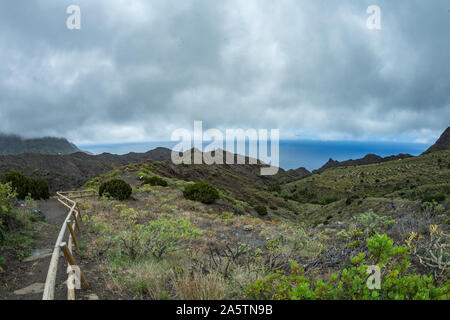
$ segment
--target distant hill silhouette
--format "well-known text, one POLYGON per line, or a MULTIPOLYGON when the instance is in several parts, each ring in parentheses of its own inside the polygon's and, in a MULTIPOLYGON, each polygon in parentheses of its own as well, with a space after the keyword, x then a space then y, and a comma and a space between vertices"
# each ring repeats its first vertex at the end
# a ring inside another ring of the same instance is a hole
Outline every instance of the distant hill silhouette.
POLYGON ((0 134, 0 155, 16 155, 24 153, 53 154, 70 154, 82 151, 73 144, 64 138, 46 137, 41 138, 25 139, 17 135, 0 134))
POLYGON ((313 173, 318 173, 322 172, 327 169, 335 167, 344 167, 364 165, 378 163, 386 162, 388 161, 399 160, 412 157, 412 155, 408 154, 404 154, 392 155, 384 158, 374 154, 368 154, 364 157, 359 159, 352 159, 340 162, 330 158, 328 162, 318 169, 313 171, 313 173))
POLYGON ((450 149, 450 127, 448 127, 442 134, 438 140, 426 151, 423 153, 425 154, 433 152, 438 151, 449 149, 450 149))
POLYGON ((149 160, 158 161, 170 159, 172 150, 164 148, 157 148, 145 153, 131 153, 124 155, 117 155, 106 153, 98 155, 91 155, 81 152, 64 155, 51 155, 32 153, 25 153, 18 155, 4 155, 0 156, 0 173, 6 172, 14 170, 35 178, 40 178, 46 180, 52 193, 61 190, 66 190, 79 187, 87 181, 92 178, 107 172, 119 166, 149 160))

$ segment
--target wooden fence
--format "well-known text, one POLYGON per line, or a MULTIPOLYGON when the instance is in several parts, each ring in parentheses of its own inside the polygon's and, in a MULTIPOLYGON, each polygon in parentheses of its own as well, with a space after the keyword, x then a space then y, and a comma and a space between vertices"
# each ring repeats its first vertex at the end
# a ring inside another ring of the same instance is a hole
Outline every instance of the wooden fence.
MULTIPOLYGON (((48 271, 42 299, 45 300, 54 300, 54 296, 59 257, 62 252, 69 266, 77 266, 72 254, 72 245, 79 253, 80 249, 76 235, 76 231, 79 235, 82 232, 80 227, 82 215, 79 204, 74 199, 92 196, 96 196, 98 194, 94 191, 71 191, 67 192, 57 192, 58 200, 61 204, 68 208, 69 212, 64 221, 55 244, 48 271), (64 240, 67 230, 69 230, 67 244, 64 240)), ((81 272, 79 273, 82 288, 85 289, 89 288, 89 283, 81 272)), ((68 300, 75 300, 75 292, 73 286, 68 286, 68 300)))

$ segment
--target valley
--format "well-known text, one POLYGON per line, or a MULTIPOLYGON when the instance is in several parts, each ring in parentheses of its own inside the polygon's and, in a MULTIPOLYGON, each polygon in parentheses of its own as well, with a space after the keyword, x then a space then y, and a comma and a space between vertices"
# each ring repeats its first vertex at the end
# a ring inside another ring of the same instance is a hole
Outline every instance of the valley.
MULTIPOLYGON (((65 157, 62 173, 66 170, 67 159, 76 159, 87 167, 93 162, 93 169, 75 184, 73 189, 98 191, 105 182, 118 180, 130 185, 130 199, 118 200, 106 195, 79 199, 83 215, 80 254, 74 254, 92 286, 92 291, 77 293, 77 299, 89 299, 94 295, 100 299, 180 299, 184 300, 223 299, 449 299, 450 187, 450 149, 444 149, 417 156, 361 165, 336 166, 313 174, 303 169, 286 171, 281 169, 276 176, 259 176, 259 168, 265 164, 174 165, 163 150, 140 155, 115 156, 111 155, 92 156, 77 154, 65 157), (384 287, 375 294, 365 286, 366 270, 369 265, 379 265, 382 269, 384 287), (203 203, 187 196, 186 190, 200 182, 217 191, 217 199, 203 203)), ((3 258, 0 280, 3 288, 2 298, 14 298, 13 292, 24 286, 26 279, 19 272, 14 280, 10 273, 35 249, 43 249, 42 235, 57 230, 59 220, 40 222, 26 218, 28 207, 22 208, 4 191, 2 201, 22 212, 19 217, 30 233, 22 233, 22 242, 27 239, 27 247, 20 249, 9 239, 1 254, 3 258)), ((43 206, 42 199, 24 205, 43 206)), ((21 155, 29 165, 34 156, 21 155)), ((57 299, 65 299, 64 294, 59 294, 57 299)), ((44 246, 52 246, 50 239, 44 246)), ((12 223, 3 218, 10 228, 12 223)))

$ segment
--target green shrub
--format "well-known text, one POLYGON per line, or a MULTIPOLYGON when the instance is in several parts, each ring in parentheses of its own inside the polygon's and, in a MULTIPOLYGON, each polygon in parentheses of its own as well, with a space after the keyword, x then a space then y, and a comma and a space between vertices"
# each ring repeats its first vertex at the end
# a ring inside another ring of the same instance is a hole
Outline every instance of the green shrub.
POLYGON ((32 236, 35 234, 29 219, 30 216, 22 210, 16 209, 13 204, 13 201, 16 196, 16 191, 12 188, 11 183, 4 184, 0 183, 0 253, 5 252, 2 250, 13 251, 17 258, 21 259, 25 257, 30 253, 33 243, 32 236))
POLYGON ((335 194, 329 194, 324 197, 324 198, 319 201, 319 204, 326 205, 335 202, 339 200, 339 197, 335 194))
POLYGON ((450 280, 441 286, 434 285, 433 277, 409 273, 410 262, 406 247, 393 245, 393 241, 386 236, 378 234, 367 239, 367 246, 370 254, 367 263, 365 253, 360 253, 351 260, 351 266, 333 275, 327 280, 321 280, 314 281, 305 275, 304 270, 294 263, 290 274, 285 275, 278 271, 263 280, 259 280, 248 287, 247 292, 248 296, 262 299, 325 300, 385 300, 389 299, 402 300, 417 300, 440 299, 448 300, 450 296, 450 280), (367 280, 371 274, 368 270, 369 265, 377 265, 381 270, 381 288, 374 290, 368 289, 367 280))
POLYGON ((422 203, 427 202, 438 202, 446 200, 446 195, 442 193, 436 193, 438 194, 429 195, 422 198, 422 203))
POLYGON ((358 199, 358 196, 357 195, 354 195, 347 197, 345 203, 347 206, 353 203, 353 199, 354 200, 358 199))
POLYGON ((150 177, 144 178, 143 185, 148 184, 152 186, 161 186, 165 187, 168 186, 168 182, 164 179, 158 176, 154 176, 150 177))
POLYGON ((233 219, 234 217, 234 213, 232 212, 222 212, 221 217, 226 220, 229 219, 233 219))
POLYGON ((114 179, 103 183, 100 187, 99 190, 99 196, 108 195, 113 198, 120 201, 125 200, 130 198, 132 193, 132 188, 129 184, 122 180, 118 179, 114 179))
POLYGON ((239 203, 235 203, 233 207, 234 211, 235 214, 238 215, 245 215, 246 212, 244 207, 243 205, 239 203))
POLYGON ((12 200, 16 197, 16 194, 12 187, 10 183, 4 184, 0 183, 0 245, 6 238, 6 232, 14 228, 16 224, 21 225, 16 220, 16 213, 12 204, 12 200))
POLYGON ((276 192, 280 193, 281 191, 281 187, 279 183, 274 183, 270 185, 269 184, 268 191, 272 192, 276 192))
POLYGON ((389 216, 381 216, 377 214, 370 208, 368 211, 359 215, 352 217, 352 222, 355 222, 358 229, 359 229, 368 235, 368 232, 373 232, 372 234, 376 232, 382 232, 397 222, 389 216))
POLYGON ((209 184, 204 182, 199 182, 197 183, 186 186, 183 192, 184 197, 191 200, 195 201, 199 201, 206 204, 212 204, 215 200, 219 198, 219 193, 216 188, 209 184))
POLYGON ((3 227, 3 222, 1 218, 0 219, 0 245, 5 240, 6 236, 6 231, 4 225, 3 227))
POLYGON ((423 202, 421 205, 422 209, 425 213, 427 217, 432 217, 437 216, 445 212, 445 210, 444 206, 439 203, 435 201, 431 202, 423 202))
POLYGON ((32 192, 30 192, 32 198, 36 200, 39 199, 47 199, 50 197, 48 184, 44 180, 40 179, 33 179, 32 184, 32 192))
POLYGON ((265 206, 262 206, 260 205, 255 207, 255 210, 259 215, 264 216, 268 214, 267 209, 265 206))
POLYGON ((14 189, 17 194, 17 198, 23 200, 29 195, 35 200, 42 199, 48 199, 50 195, 49 194, 49 189, 47 184, 44 180, 40 179, 35 179, 25 176, 20 173, 15 171, 11 171, 11 172, 4 174, 1 179, 1 183, 11 183, 12 188, 14 189))

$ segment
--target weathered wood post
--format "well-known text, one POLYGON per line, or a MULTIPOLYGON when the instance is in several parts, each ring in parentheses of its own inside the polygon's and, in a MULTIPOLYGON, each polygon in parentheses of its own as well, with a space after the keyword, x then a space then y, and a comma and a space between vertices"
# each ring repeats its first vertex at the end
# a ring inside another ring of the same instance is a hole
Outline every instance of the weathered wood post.
POLYGON ((75 211, 72 211, 72 215, 74 219, 77 231, 79 232, 77 233, 81 233, 81 231, 79 225, 79 224, 75 211))
POLYGON ((76 205, 79 217, 80 217, 81 220, 82 218, 82 216, 80 207, 78 202, 77 201, 76 205))
MULTIPOLYGON (((77 266, 77 265, 73 256, 70 252, 70 251, 66 243, 64 242, 63 241, 60 245, 61 250, 62 250, 67 261, 70 266, 77 266)), ((89 289, 89 284, 80 269, 80 277, 81 285, 83 289, 89 289)))
POLYGON ((78 253, 80 253, 80 249, 78 243, 75 233, 73 229, 73 225, 71 221, 68 221, 67 224, 69 231, 72 237, 72 239, 74 243, 76 249, 78 253))

